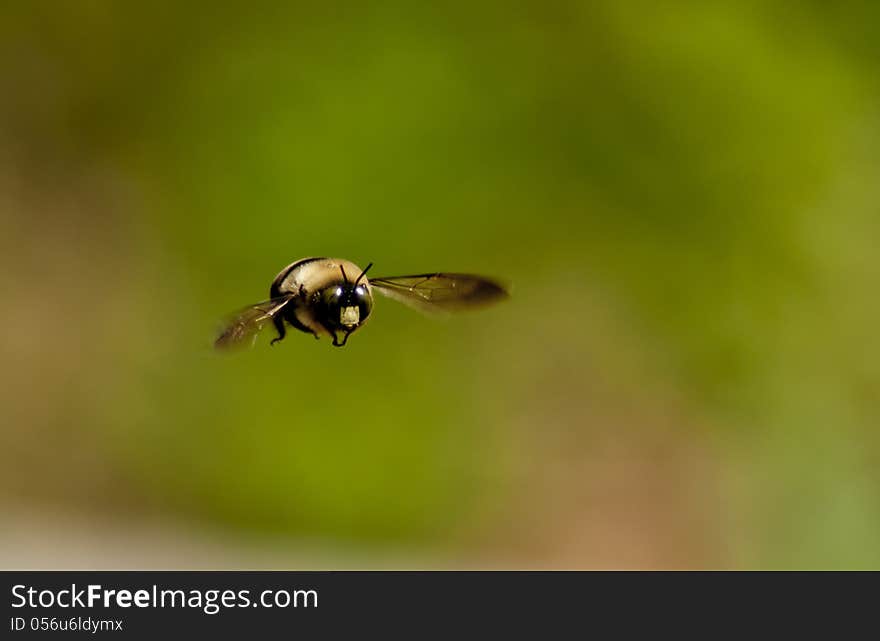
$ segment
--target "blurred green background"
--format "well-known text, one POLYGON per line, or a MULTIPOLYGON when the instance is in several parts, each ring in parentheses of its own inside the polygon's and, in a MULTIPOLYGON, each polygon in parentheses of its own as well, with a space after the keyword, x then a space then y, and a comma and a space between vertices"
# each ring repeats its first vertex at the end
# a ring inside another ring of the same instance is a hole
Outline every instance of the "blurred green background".
POLYGON ((373 3, 5 3, 0 13, 0 285, 4 330, 0 335, 0 559, 4 567, 880 568, 880 301, 880 146, 880 4, 869 2, 529 2, 373 3), (509 282, 514 296, 502 306, 440 322, 379 299, 371 322, 341 350, 301 334, 230 357, 210 349, 219 318, 265 296, 273 276, 293 259, 319 255, 345 257, 383 276, 439 270, 483 272, 509 282))

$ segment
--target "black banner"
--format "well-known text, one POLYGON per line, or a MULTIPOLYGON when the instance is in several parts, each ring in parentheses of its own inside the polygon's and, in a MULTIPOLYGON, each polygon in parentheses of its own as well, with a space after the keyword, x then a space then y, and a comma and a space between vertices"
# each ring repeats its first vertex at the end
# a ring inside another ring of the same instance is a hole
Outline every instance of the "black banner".
MULTIPOLYGON (((2 638, 17 638, 39 634, 131 637, 194 634, 250 635, 254 634, 303 635, 321 639, 338 634, 391 633, 418 638, 432 632, 465 633, 477 627, 494 632, 532 632, 542 637, 590 634, 601 630, 655 632, 660 628, 698 628, 709 619, 713 626, 741 628, 767 619, 802 624, 830 611, 854 576, 782 573, 482 572, 223 572, 3 572, 4 614, 2 638)), ((847 603, 850 616, 869 593, 854 591, 847 603)))

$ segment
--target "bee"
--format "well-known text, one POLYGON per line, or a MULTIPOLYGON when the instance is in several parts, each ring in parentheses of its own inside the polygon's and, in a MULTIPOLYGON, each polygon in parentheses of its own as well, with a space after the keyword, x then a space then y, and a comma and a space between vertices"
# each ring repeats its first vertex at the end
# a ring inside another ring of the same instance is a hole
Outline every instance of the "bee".
POLYGON ((221 349, 254 342, 258 333, 271 322, 278 334, 271 342, 272 346, 286 337, 286 325, 317 338, 323 336, 332 338, 332 345, 339 347, 345 346, 349 336, 363 325, 373 312, 373 291, 425 312, 446 312, 481 306, 507 297, 507 292, 501 285, 485 277, 458 273, 431 273, 397 277, 367 278, 372 262, 362 270, 352 262, 343 259, 320 257, 295 261, 279 272, 272 283, 268 300, 248 306, 233 315, 215 341, 215 347, 221 349))

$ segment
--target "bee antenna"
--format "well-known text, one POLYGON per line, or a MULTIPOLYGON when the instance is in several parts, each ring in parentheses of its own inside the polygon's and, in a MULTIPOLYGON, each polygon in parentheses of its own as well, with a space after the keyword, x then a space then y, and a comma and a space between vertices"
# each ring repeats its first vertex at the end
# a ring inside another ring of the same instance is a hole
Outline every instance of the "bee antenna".
POLYGON ((340 264, 340 269, 345 283, 348 283, 349 281, 345 272, 344 267, 344 266, 340 264))
POLYGON ((356 280, 354 284, 356 287, 360 281, 370 268, 371 268, 373 264, 371 261, 361 273, 356 280))

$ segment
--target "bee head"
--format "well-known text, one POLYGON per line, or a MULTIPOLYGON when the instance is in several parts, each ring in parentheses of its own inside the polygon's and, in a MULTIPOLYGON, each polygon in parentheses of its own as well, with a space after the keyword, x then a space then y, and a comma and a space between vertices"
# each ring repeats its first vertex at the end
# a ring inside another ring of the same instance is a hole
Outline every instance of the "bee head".
POLYGON ((329 286, 320 291, 318 303, 316 310, 319 322, 332 331, 342 331, 347 335, 357 329, 361 324, 365 322, 372 309, 372 295, 367 284, 361 282, 367 271, 372 266, 372 262, 363 271, 354 282, 350 281, 345 272, 344 267, 340 266, 342 281, 329 286))

